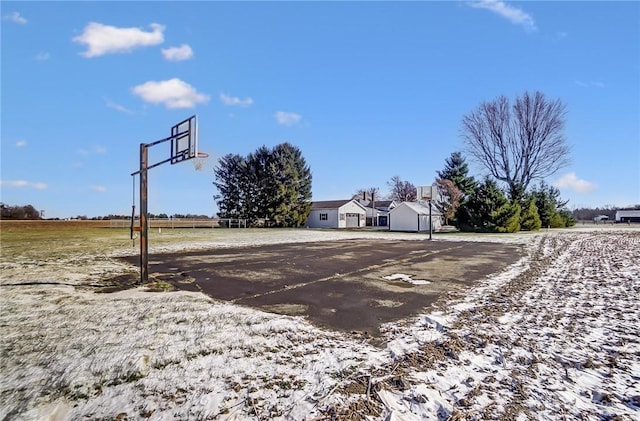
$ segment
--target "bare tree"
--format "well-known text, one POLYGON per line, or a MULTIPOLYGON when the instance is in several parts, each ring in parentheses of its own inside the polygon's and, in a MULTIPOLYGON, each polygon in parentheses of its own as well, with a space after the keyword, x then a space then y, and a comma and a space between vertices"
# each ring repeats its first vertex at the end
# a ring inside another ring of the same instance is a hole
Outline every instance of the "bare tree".
POLYGON ((454 217, 462 198, 462 193, 452 180, 444 179, 439 179, 435 181, 438 188, 438 198, 434 203, 437 209, 442 213, 445 220, 445 224, 448 225, 450 219, 454 217))
POLYGON ((378 187, 372 187, 364 189, 360 189, 356 191, 352 198, 357 199, 361 199, 366 201, 377 200, 381 200, 381 196, 380 196, 378 187))
POLYGON ((531 95, 526 91, 521 97, 516 97, 515 105, 511 106, 508 99, 502 95, 491 102, 484 102, 475 110, 463 117, 462 124, 462 136, 468 147, 469 154, 479 163, 487 169, 494 178, 507 184, 510 198, 520 201, 532 180, 543 179, 568 164, 569 149, 563 131, 565 123, 566 107, 560 100, 549 101, 540 91, 531 95))
POLYGON ((411 183, 407 181, 402 181, 400 177, 396 175, 397 176, 392 177, 390 181, 386 183, 390 189, 390 193, 389 196, 391 200, 406 201, 416 201, 417 195, 417 191, 415 186, 411 183))

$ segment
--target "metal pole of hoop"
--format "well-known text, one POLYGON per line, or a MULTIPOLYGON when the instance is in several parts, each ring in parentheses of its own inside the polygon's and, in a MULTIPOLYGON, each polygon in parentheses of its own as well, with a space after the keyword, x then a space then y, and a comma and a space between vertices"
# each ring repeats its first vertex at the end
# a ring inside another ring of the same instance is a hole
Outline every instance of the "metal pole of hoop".
POLYGON ((148 178, 148 148, 146 144, 142 143, 140 145, 140 171, 139 175, 140 181, 140 256, 141 278, 141 283, 144 284, 148 282, 148 178))
POLYGON ((431 242, 432 238, 432 226, 433 228, 432 219, 432 200, 430 199, 428 200, 429 206, 429 239, 431 242))

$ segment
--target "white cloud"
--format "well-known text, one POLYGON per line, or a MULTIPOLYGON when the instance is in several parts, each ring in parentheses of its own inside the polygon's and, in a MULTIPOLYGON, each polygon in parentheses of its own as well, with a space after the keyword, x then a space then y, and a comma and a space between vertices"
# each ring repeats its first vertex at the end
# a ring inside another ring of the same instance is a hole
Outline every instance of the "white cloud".
POLYGON ((291 126, 299 122, 302 117, 298 114, 290 112, 279 111, 275 113, 275 117, 279 125, 291 126))
POLYGON ((220 99, 225 105, 230 106, 239 106, 244 107, 249 106, 253 104, 253 99, 250 97, 244 98, 246 99, 241 99, 237 97, 233 97, 223 93, 220 94, 220 99))
POLYGON ((184 44, 179 47, 171 47, 161 50, 162 54, 166 60, 173 61, 180 61, 187 60, 193 57, 193 51, 189 45, 184 44))
POLYGON ((105 147, 99 145, 95 145, 90 149, 79 149, 78 152, 79 154, 84 156, 93 155, 101 155, 105 154, 107 150, 106 149, 105 147))
POLYGON ((11 14, 3 16, 3 19, 12 21, 12 22, 20 24, 26 24, 27 20, 22 16, 21 16, 19 12, 12 12, 11 14))
POLYGON ((576 85, 589 88, 589 87, 604 88, 605 86, 604 82, 597 81, 583 82, 585 81, 576 80, 575 83, 576 85))
POLYGON ((15 146, 18 147, 23 147, 27 145, 27 141, 22 139, 17 141, 15 146))
POLYGON ((210 97, 208 95, 197 92, 191 85, 177 78, 173 78, 165 81, 150 81, 132 88, 132 92, 140 97, 145 101, 154 104, 164 104, 166 108, 172 109, 179 108, 193 108, 199 103, 207 103, 210 97))
POLYGON ((512 6, 507 5, 504 1, 496 0, 481 0, 479 1, 470 3, 470 7, 485 9, 495 13, 505 18, 514 24, 521 25, 527 30, 532 31, 537 30, 533 17, 520 9, 512 6))
POLYGON ((99 185, 93 185, 89 187, 92 191, 99 192, 104 192, 106 191, 106 187, 99 185))
POLYGON ((46 52, 40 52, 35 56, 35 60, 40 61, 46 61, 50 59, 50 53, 46 52))
POLYGON ((19 188, 31 188, 39 190, 43 190, 47 188, 47 184, 40 182, 30 182, 23 180, 0 180, 0 186, 6 187, 19 188))
POLYGON ((115 110, 125 113, 129 114, 133 114, 133 111, 132 111, 125 107, 121 105, 114 102, 107 98, 104 98, 106 106, 115 110))
POLYGON ((553 184, 553 186, 562 189, 567 189, 572 190, 578 193, 588 193, 592 192, 596 189, 596 185, 592 183, 582 179, 578 178, 575 173, 571 172, 563 175, 557 180, 553 184))
POLYGON ((90 22, 84 29, 82 34, 73 38, 74 42, 87 45, 87 51, 80 53, 83 56, 89 58, 111 53, 118 53, 129 52, 137 47, 161 44, 164 40, 163 32, 165 28, 163 25, 152 23, 150 26, 152 31, 146 32, 138 28, 119 28, 114 26, 106 25, 94 22, 90 22))

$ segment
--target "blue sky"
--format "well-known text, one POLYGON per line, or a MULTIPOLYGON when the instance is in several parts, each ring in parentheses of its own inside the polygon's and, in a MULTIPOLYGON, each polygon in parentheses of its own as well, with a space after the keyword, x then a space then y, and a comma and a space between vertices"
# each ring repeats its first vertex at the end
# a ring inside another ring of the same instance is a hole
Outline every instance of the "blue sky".
MULTIPOLYGON (((571 164, 545 180, 558 186, 570 207, 615 205, 626 206, 640 203, 640 2, 505 2, 499 1, 389 2, 1 2, 2 23, 1 201, 9 205, 32 205, 45 211, 45 217, 93 216, 130 213, 132 198, 132 173, 138 169, 139 145, 169 136, 170 126, 193 114, 199 115, 200 149, 212 155, 205 171, 195 172, 190 162, 163 165, 149 171, 149 211, 153 213, 190 213, 212 215, 216 213, 212 169, 216 158, 229 153, 248 154, 263 145, 270 147, 286 141, 299 146, 313 173, 313 200, 347 199, 360 188, 377 187, 386 194, 388 181, 396 175, 417 185, 431 184, 452 152, 465 149, 460 136, 461 118, 485 101, 539 90, 552 99, 561 99, 567 106, 566 136, 571 147, 571 164)), ((151 163, 169 157, 168 142, 150 149, 151 163)), ((482 168, 472 165, 473 175, 482 176, 482 168)))

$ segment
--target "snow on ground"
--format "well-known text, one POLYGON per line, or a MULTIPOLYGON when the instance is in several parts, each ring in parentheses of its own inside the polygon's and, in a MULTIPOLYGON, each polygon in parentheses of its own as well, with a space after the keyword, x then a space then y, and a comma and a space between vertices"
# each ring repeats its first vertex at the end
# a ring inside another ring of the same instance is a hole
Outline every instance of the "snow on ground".
POLYGON ((384 352, 358 342, 344 341, 337 335, 315 329, 301 319, 273 315, 210 300, 203 295, 183 292, 156 294, 135 290, 112 294, 79 293, 68 287, 41 289, 25 287, 10 287, 6 294, 12 297, 3 309, 3 345, 6 358, 3 365, 1 396, 3 404, 0 418, 17 419, 36 419, 55 411, 63 419, 115 417, 122 412, 132 418, 173 419, 205 419, 223 415, 245 418, 250 414, 259 417, 289 416, 300 420, 313 411, 318 402, 341 377, 361 367, 382 361, 384 352))
MULTIPOLYGON (((396 375, 402 378, 401 387, 385 387, 379 395, 393 419, 431 419, 452 417, 458 419, 640 419, 640 242, 640 232, 551 233, 540 236, 533 242, 530 256, 503 273, 492 277, 460 298, 451 300, 439 310, 420 317, 406 327, 388 326, 389 350, 395 357, 396 375)), ((383 378, 377 380, 383 387, 388 385, 383 378)))
MULTIPOLYGON (((376 347, 350 336, 317 329, 303 319, 260 312, 185 292, 151 293, 138 289, 112 294, 97 294, 82 287, 59 285, 15 285, 13 262, 3 262, 0 316, 1 355, 0 374, 0 419, 311 419, 338 418, 407 420, 414 419, 640 419, 640 344, 638 334, 640 315, 640 229, 578 229, 529 234, 490 236, 438 236, 436 240, 519 242, 527 244, 528 254, 517 263, 459 295, 448 295, 434 310, 408 321, 384 325, 386 346, 376 347)), ((390 233, 341 233, 293 230, 259 237, 248 233, 238 241, 242 245, 270 242, 315 241, 382 236, 390 233)), ((78 284, 93 282, 109 270, 127 270, 101 254, 92 269, 79 270, 74 256, 69 256, 67 270, 77 275, 65 278, 65 264, 51 261, 48 278, 71 279, 78 284)), ((208 240, 196 238, 186 244, 164 244, 164 249, 204 248, 208 240)), ((46 272, 38 265, 35 272, 24 266, 22 280, 38 281, 46 272)), ((208 241, 212 247, 230 246, 233 240, 208 241)), ((392 238, 424 239, 414 234, 397 235, 392 238)), ((109 250, 106 254, 122 254, 122 250, 109 250)))

